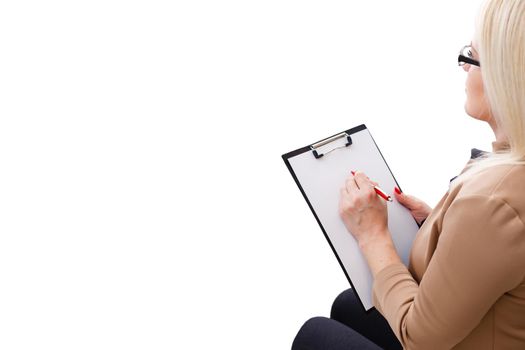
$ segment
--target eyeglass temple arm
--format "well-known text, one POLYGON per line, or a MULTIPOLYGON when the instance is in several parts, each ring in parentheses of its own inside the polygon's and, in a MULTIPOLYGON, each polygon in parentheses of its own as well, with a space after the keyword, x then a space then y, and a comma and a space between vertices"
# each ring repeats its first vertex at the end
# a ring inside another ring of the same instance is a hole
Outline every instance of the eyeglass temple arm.
POLYGON ((458 60, 458 64, 462 62, 469 63, 467 64, 479 65, 479 62, 463 55, 459 55, 458 60))

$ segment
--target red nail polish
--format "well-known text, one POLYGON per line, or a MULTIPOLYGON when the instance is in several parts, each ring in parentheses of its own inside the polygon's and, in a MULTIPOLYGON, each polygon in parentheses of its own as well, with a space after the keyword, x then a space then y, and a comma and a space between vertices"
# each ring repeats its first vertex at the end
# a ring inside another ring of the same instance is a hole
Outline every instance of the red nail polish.
POLYGON ((401 194, 402 193, 398 187, 396 185, 395 190, 395 191, 397 194, 401 194))
POLYGON ((351 174, 355 176, 355 171, 351 171, 351 174))

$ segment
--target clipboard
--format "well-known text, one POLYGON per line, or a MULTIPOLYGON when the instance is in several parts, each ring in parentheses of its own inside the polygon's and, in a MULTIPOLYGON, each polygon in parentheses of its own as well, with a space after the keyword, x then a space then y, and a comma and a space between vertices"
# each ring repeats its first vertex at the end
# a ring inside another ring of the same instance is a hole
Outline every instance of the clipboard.
MULTIPOLYGON (((399 186, 367 127, 363 124, 281 156, 317 221, 353 290, 366 312, 374 308, 372 296, 373 277, 364 256, 363 256, 355 239, 347 229, 339 215, 338 208, 341 188, 352 170, 364 172, 386 192, 394 197, 391 193, 395 186, 399 186)), ((404 264, 408 266, 409 253, 419 226, 408 210, 395 200, 388 203, 388 226, 397 251, 404 264)))

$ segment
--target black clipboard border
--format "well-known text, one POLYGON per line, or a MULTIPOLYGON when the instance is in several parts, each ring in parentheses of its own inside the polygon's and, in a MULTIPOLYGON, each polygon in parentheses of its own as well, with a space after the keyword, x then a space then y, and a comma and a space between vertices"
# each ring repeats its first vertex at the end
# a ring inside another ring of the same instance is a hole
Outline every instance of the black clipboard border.
MULTIPOLYGON (((307 203, 321 229, 346 277, 351 286, 352 290, 362 306, 365 313, 369 314, 377 309, 373 306, 368 310, 367 310, 357 292, 344 266, 331 241, 320 220, 296 176, 288 159, 306 152, 311 151, 311 144, 291 152, 282 155, 282 158, 286 165, 299 189, 307 203)), ((369 132, 375 145, 393 178, 398 188, 401 189, 399 185, 378 146, 365 124, 360 125, 344 131, 349 135, 365 130, 369 132)), ((312 144, 312 145, 329 139, 342 133, 338 133, 331 136, 312 144)))

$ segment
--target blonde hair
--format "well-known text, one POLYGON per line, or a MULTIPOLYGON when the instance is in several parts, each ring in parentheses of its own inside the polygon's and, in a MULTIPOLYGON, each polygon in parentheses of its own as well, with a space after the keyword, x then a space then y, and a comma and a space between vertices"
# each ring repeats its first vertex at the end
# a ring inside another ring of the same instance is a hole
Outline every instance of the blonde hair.
POLYGON ((478 46, 477 50, 479 54, 484 91, 492 114, 498 126, 506 136, 510 146, 508 150, 487 154, 473 161, 471 166, 467 169, 453 182, 452 186, 456 186, 475 174, 485 169, 498 165, 525 165, 525 0, 487 0, 482 8, 477 17, 475 40, 478 46))

